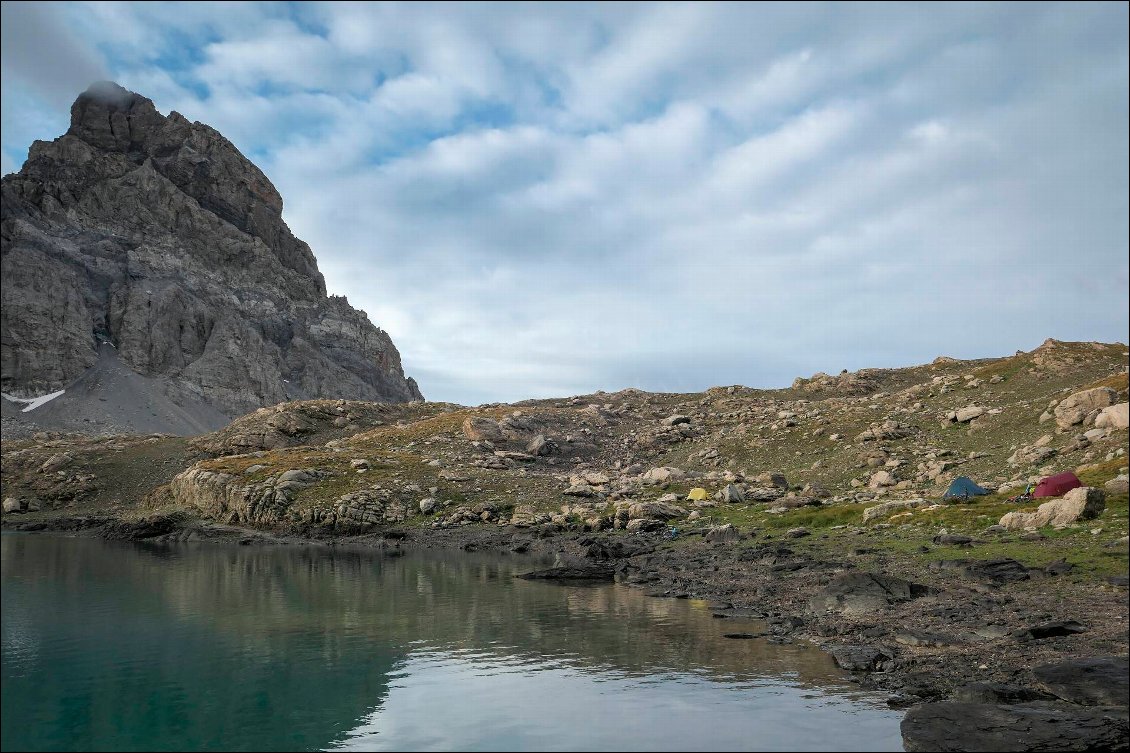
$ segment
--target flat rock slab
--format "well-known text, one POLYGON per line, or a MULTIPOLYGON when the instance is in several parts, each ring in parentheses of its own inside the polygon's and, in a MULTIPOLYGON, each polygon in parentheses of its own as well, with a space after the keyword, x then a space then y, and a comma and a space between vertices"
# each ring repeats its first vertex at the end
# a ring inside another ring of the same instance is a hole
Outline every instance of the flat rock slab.
POLYGON ((941 560, 930 563, 929 570, 958 570, 963 575, 971 579, 999 586, 1009 583, 1027 580, 1031 577, 1028 568, 1018 561, 1006 558, 990 560, 973 560, 967 559, 941 560))
POLYGON ((951 700, 958 702, 985 704, 1014 704, 1046 700, 1054 700, 1053 696, 1037 689, 992 682, 973 682, 958 688, 953 692, 951 700))
POLYGON ((830 651, 837 665, 843 669, 851 671, 884 671, 894 667, 894 656, 886 650, 876 646, 845 645, 834 647, 830 651))
POLYGON ((600 560, 621 559, 652 552, 654 547, 639 541, 608 538, 585 537, 578 542, 585 547, 584 556, 590 559, 600 560))
POLYGON ((767 615, 763 612, 758 610, 742 609, 731 609, 729 610, 712 612, 712 617, 718 619, 736 619, 757 620, 764 619, 767 615))
POLYGON ((1074 565, 1063 560, 1058 560, 1047 564, 1042 571, 1047 575, 1056 576, 1070 573, 1074 569, 1074 565))
POLYGON ((174 532, 182 527, 183 521, 174 516, 156 515, 135 521, 117 520, 110 523, 103 529, 102 534, 104 538, 116 540, 142 540, 164 535, 174 532))
POLYGON ((850 614, 868 613, 884 609, 890 605, 926 595, 932 592, 929 587, 891 576, 873 573, 849 573, 837 577, 809 600, 809 609, 814 612, 834 611, 850 614))
POLYGON ((941 647, 959 645, 963 643, 961 639, 952 635, 922 631, 908 630, 900 630, 895 633, 894 639, 898 644, 917 647, 941 647))
POLYGON ((1081 705, 1130 706, 1130 661, 1125 657, 1097 657, 1093 658, 1072 660, 1038 667, 1033 670, 1039 687, 1064 700, 1081 705))
POLYGON ((1067 636, 1086 632, 1086 627, 1074 620, 1055 621, 1020 629, 1011 634, 1020 641, 1031 640, 1039 640, 1054 637, 1067 636))
POLYGON ((950 545, 961 546, 972 545, 974 539, 970 536, 958 534, 942 534, 934 537, 932 540, 934 544, 943 545, 950 545))
POLYGON ((900 725, 906 751, 1127 751, 1130 741, 1125 709, 1082 708, 1063 703, 1037 703, 1010 705, 953 702, 923 704, 910 710, 900 725))

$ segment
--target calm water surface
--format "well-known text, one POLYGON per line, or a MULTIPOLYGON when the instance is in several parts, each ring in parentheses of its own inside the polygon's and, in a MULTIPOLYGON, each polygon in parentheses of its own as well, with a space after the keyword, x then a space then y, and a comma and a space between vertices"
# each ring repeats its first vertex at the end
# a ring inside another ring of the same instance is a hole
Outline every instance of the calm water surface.
POLYGON ((723 632, 758 629, 759 624, 714 619, 701 602, 648 598, 641 591, 620 586, 564 587, 512 578, 535 564, 517 556, 424 553, 392 558, 364 552, 298 547, 150 546, 79 538, 8 534, 0 536, 2 591, 2 707, 0 746, 5 749, 168 750, 419 749, 634 750, 901 750, 900 713, 885 708, 880 697, 856 691, 826 655, 809 646, 774 646, 762 640, 725 640, 723 632))

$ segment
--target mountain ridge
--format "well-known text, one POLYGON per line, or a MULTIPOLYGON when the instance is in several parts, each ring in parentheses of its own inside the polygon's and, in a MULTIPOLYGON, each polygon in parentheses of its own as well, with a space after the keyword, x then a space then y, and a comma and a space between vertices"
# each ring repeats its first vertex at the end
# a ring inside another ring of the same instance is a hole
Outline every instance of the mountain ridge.
POLYGON ((266 175, 216 130, 175 112, 163 117, 149 99, 109 82, 99 82, 75 99, 67 132, 53 141, 35 141, 20 172, 2 178, 3 307, 0 328, 3 393, 24 398, 65 388, 98 363, 100 343, 112 343, 121 361, 139 375, 159 379, 174 403, 205 403, 229 417, 289 399, 338 398, 399 402, 423 399, 417 384, 403 373, 400 356, 390 337, 341 296, 329 296, 311 248, 292 234, 282 218, 283 199, 266 175))

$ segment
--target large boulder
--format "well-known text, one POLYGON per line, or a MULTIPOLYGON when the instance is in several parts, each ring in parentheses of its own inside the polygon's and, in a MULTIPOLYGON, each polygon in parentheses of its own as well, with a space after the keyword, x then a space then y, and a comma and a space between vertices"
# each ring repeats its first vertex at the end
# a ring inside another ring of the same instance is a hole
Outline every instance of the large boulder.
POLYGON ((713 542, 723 542, 734 541, 740 539, 741 535, 738 529, 731 524, 726 524, 711 529, 706 532, 704 537, 706 541, 713 542))
POLYGON ((677 505, 657 501, 634 503, 628 507, 628 520, 643 519, 652 519, 665 520, 685 517, 687 513, 685 509, 677 505))
POLYGON ((879 470, 870 477, 868 484, 869 488, 876 489, 897 485, 898 481, 897 477, 889 471, 885 470, 879 470))
POLYGON ((526 452, 533 456, 539 457, 556 455, 561 454, 561 448, 557 441, 542 434, 538 434, 526 445, 526 452))
POLYGON ((758 475, 755 480, 761 485, 787 490, 789 486, 786 476, 783 473, 775 471, 770 471, 758 475))
POLYGON ((745 502, 746 498, 744 490, 735 484, 727 484, 721 491, 720 494, 723 502, 732 503, 740 503, 745 502))
POLYGON ((1125 402, 1103 408, 1095 420, 1095 428, 1127 429, 1130 424, 1130 403, 1125 402))
POLYGON ((1107 493, 1112 495, 1117 494, 1127 494, 1130 490, 1130 477, 1126 474, 1121 474, 1109 480, 1104 485, 1104 489, 1107 493))
POLYGON ((954 416, 954 420, 958 423, 967 423, 985 414, 988 409, 980 406, 968 406, 963 408, 956 410, 954 416))
POLYGON ((671 467, 660 467, 650 469, 641 476, 641 481, 646 484, 658 485, 668 483, 685 478, 686 474, 682 469, 671 467))
POLYGON ((1030 530, 1049 525, 1060 527, 1065 526, 1078 520, 1094 519, 1105 509, 1105 493, 1100 489, 1089 487, 1078 487, 1069 491, 1062 498, 1043 503, 1033 512, 1015 511, 1005 514, 999 524, 1010 530, 1030 530))
POLYGON ((1055 407, 1054 413, 1057 424, 1061 429, 1084 423, 1088 416, 1094 412, 1115 404, 1118 396, 1116 391, 1108 387, 1099 387, 1074 393, 1063 400, 1055 407))
POLYGON ((464 420, 462 427, 464 435, 472 441, 479 441, 500 442, 504 440, 503 433, 497 422, 489 418, 477 416, 471 416, 464 420))

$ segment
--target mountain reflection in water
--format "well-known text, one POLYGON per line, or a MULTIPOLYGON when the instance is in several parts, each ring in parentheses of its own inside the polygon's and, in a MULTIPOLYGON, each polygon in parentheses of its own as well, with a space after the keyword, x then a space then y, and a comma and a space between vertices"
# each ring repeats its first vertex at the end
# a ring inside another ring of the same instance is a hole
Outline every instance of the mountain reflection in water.
POLYGON ((611 585, 567 587, 512 578, 537 564, 527 557, 451 552, 382 557, 379 553, 315 547, 148 546, 91 539, 5 534, 2 540, 3 620, 2 748, 7 749, 318 749, 348 747, 375 749, 756 749, 898 750, 900 715, 853 689, 828 656, 809 646, 724 639, 735 623, 714 618, 701 602, 649 598, 637 589, 611 585))

